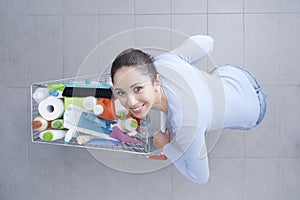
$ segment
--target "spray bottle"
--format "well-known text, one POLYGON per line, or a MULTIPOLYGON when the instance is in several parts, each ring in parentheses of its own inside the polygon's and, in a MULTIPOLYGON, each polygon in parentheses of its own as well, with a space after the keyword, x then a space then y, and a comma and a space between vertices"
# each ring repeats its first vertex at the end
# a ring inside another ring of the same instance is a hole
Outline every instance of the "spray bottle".
POLYGON ((77 138, 78 134, 76 130, 71 128, 72 129, 69 129, 66 133, 64 137, 64 144, 68 144, 72 138, 77 138))

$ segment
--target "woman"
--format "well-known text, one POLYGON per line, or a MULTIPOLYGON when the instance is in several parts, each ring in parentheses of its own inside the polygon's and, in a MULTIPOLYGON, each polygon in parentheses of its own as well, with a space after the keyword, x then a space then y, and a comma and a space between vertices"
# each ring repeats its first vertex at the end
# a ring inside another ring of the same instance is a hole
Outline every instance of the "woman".
POLYGON ((200 71, 197 67, 194 67, 211 53, 213 45, 213 39, 208 36, 198 36, 189 37, 185 42, 175 49, 168 53, 163 54, 153 59, 152 56, 138 49, 129 49, 124 51, 117 56, 112 65, 111 72, 111 76, 114 87, 114 94, 129 111, 132 114, 139 118, 145 117, 151 109, 162 111, 167 117, 170 127, 165 132, 159 131, 154 135, 153 143, 157 149, 161 150, 183 175, 194 182, 199 183, 204 183, 208 181, 209 173, 207 155, 202 153, 206 151, 205 140, 205 133, 211 130, 226 128, 245 130, 250 129, 258 125, 264 117, 266 110, 266 98, 260 87, 253 76, 243 68, 230 65, 226 65, 219 67, 208 73, 200 71), (171 136, 175 138, 171 142, 170 138, 171 136))

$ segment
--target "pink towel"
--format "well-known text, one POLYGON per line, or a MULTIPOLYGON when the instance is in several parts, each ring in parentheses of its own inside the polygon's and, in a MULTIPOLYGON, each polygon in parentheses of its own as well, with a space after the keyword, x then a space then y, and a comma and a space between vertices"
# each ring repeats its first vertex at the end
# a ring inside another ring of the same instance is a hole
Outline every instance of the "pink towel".
POLYGON ((127 135, 123 132, 116 126, 115 126, 110 134, 110 138, 111 137, 118 140, 122 142, 130 142, 137 143, 141 142, 141 141, 135 138, 133 138, 127 135))

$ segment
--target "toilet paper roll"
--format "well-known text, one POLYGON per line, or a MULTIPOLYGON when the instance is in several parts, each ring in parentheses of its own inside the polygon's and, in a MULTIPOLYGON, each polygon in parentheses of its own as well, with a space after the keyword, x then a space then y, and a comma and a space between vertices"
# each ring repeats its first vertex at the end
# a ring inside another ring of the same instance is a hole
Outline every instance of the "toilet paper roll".
POLYGON ((62 100, 58 98, 50 96, 44 100, 39 103, 38 110, 41 116, 47 120, 49 121, 54 120, 59 118, 63 115, 64 109, 64 104, 62 100))

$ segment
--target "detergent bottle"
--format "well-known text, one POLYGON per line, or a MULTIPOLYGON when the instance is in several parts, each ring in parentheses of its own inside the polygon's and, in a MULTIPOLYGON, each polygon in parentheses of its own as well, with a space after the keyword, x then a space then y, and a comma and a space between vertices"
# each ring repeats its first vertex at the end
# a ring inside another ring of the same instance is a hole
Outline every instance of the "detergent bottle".
POLYGON ((36 117, 32 122, 32 128, 36 130, 37 131, 42 131, 46 130, 49 126, 49 122, 45 119, 42 117, 36 117))
POLYGON ((120 112, 120 118, 118 120, 117 125, 121 131, 125 132, 130 136, 135 136, 137 133, 136 129, 138 128, 138 124, 137 120, 134 119, 130 117, 128 118, 126 118, 125 112, 120 112))
POLYGON ((56 129, 64 129, 63 123, 63 119, 57 119, 51 122, 51 128, 56 129))
POLYGON ((96 105, 97 101, 97 100, 96 98, 92 96, 87 96, 89 97, 85 97, 83 100, 82 105, 83 108, 89 111, 93 110, 96 105))
POLYGON ((56 140, 61 139, 65 137, 67 131, 65 130, 57 130, 51 129, 53 130, 46 130, 40 133, 39 136, 41 140, 42 138, 42 140, 47 142, 56 140))
POLYGON ((114 107, 112 99, 106 98, 100 98, 97 103, 93 110, 94 114, 95 114, 103 118, 103 119, 110 120, 115 120, 116 118, 114 114, 114 107))
POLYGON ((64 144, 68 144, 72 138, 77 138, 78 136, 78 132, 74 129, 69 129, 66 133, 64 137, 64 144))
POLYGON ((122 115, 120 114, 123 113, 126 115, 128 114, 128 110, 122 105, 119 99, 115 99, 114 102, 115 114, 118 116, 122 115))
POLYGON ((38 103, 46 99, 49 95, 49 93, 50 89, 48 88, 37 88, 33 94, 32 93, 32 98, 38 103))

